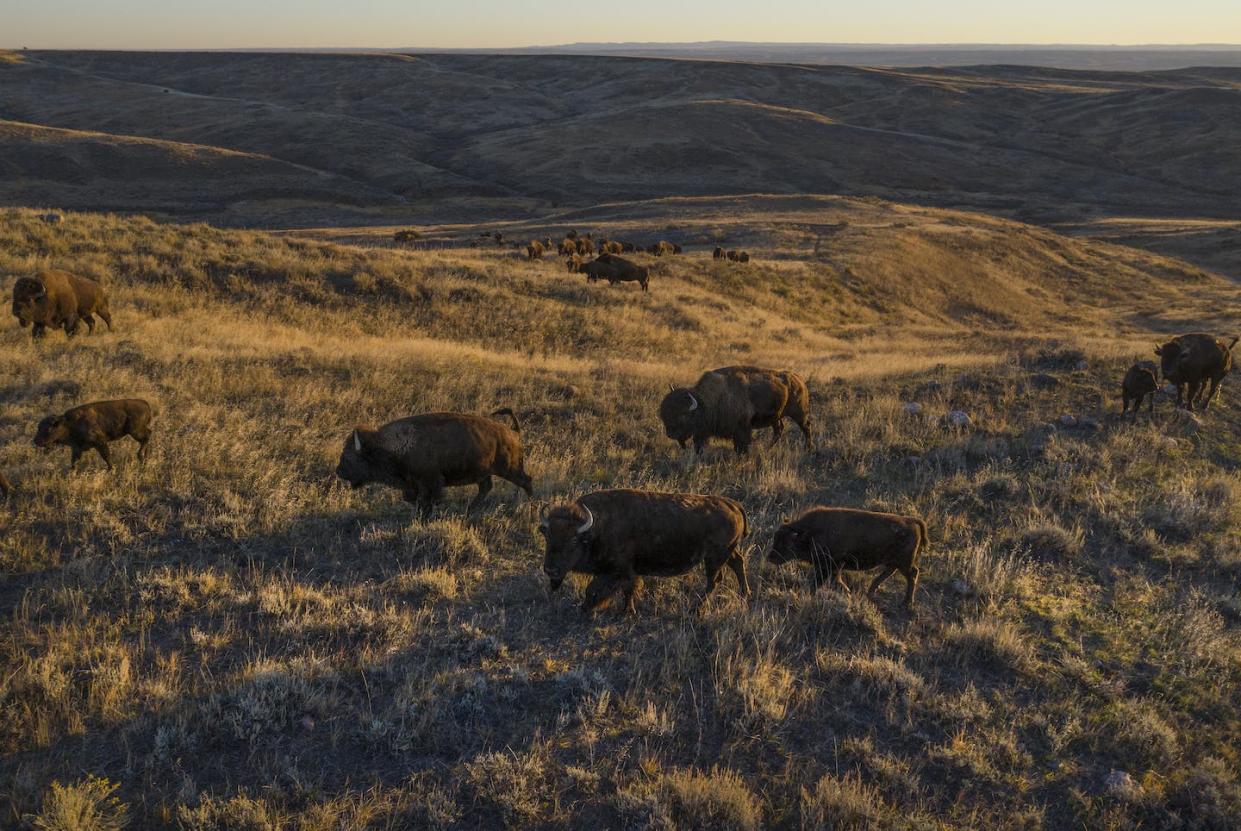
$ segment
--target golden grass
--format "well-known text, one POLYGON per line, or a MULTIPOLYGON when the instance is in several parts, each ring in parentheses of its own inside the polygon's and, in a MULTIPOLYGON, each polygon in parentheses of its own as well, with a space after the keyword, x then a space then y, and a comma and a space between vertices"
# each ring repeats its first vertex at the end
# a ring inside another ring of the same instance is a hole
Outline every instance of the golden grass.
POLYGON ((118 331, 68 341, 55 332, 38 345, 11 323, 0 332, 0 464, 20 490, 0 507, 0 592, 8 610, 0 644, 0 781, 7 825, 69 799, 119 799, 136 827, 835 827, 992 828, 1136 826, 1217 827, 1239 803, 1241 656, 1236 462, 1241 446, 1233 383, 1202 423, 1174 417, 1162 399, 1153 418, 1119 419, 1118 381, 1132 356, 1173 326, 1238 327, 1233 287, 1176 261, 968 215, 847 202, 831 207, 854 218, 826 265, 808 248, 771 243, 751 269, 723 269, 698 252, 658 263, 650 294, 586 284, 554 263, 528 264, 501 250, 399 251, 77 213, 51 228, 24 209, 0 213, 0 272, 11 277, 49 263, 103 279, 112 295, 118 331), (547 596, 535 523, 539 505, 607 485, 728 493, 747 506, 755 602, 746 606, 728 583, 698 612, 699 576, 647 581, 636 618, 578 615, 579 582, 547 596), (346 489, 331 474, 349 427, 437 408, 485 412, 504 404, 517 409, 537 490, 534 503, 502 483, 483 512, 466 518, 460 491, 422 525, 394 492, 346 489), (782 518, 818 502, 919 513, 932 529, 917 612, 899 610, 899 589, 885 584, 878 603, 828 590, 810 595, 804 570, 764 566, 764 548, 782 518), (690 382, 703 368, 741 361, 792 367, 809 377, 818 447, 810 456, 790 436, 739 461, 722 445, 694 463, 664 438, 653 413, 668 381, 690 382), (145 466, 122 443, 113 476, 92 461, 67 476, 67 453, 40 454, 29 444, 36 420, 84 400, 141 394, 156 404, 155 437, 145 466), (1118 801, 1102 785, 1111 768, 1128 770, 1142 797, 1118 801), (1097 430, 1048 427, 1065 412, 1099 419, 1097 430), (938 422, 952 408, 968 411, 975 427, 961 432, 938 422), (87 794, 86 773, 119 785, 113 794, 87 794), (955 283, 972 286, 973 307, 961 309, 955 283), (902 272, 899 301, 877 302, 902 272))

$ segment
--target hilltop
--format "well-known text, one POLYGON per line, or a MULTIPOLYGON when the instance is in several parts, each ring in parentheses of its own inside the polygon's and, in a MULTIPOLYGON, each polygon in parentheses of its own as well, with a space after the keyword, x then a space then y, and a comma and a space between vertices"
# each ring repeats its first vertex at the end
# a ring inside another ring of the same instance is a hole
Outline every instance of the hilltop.
POLYGON ((420 249, 393 246, 390 227, 305 229, 277 234, 77 212, 46 226, 32 209, 0 209, 0 289, 40 265, 67 266, 108 286, 118 331, 68 341, 59 333, 36 345, 11 320, 0 329, 0 463, 20 491, 0 508, 0 599, 9 621, 0 649, 0 824, 11 825, 83 799, 111 814, 110 791, 140 828, 863 828, 1228 828, 1241 810, 1241 671, 1237 377, 1226 379, 1221 403, 1203 418, 1174 414, 1162 399, 1153 418, 1120 419, 1117 384, 1124 369, 1170 331, 1241 331, 1235 284, 1173 257, 978 214, 864 198, 768 195, 663 199, 566 209, 553 217, 418 226, 420 249), (727 583, 699 612, 700 576, 648 581, 634 618, 580 616, 580 581, 548 596, 536 523, 541 507, 597 488, 623 486, 729 494, 744 503, 752 530, 747 555, 757 597, 746 606, 727 583), (535 501, 499 484, 484 512, 468 517, 458 490, 422 525, 392 490, 349 490, 331 474, 351 427, 436 409, 484 412, 511 405, 521 419, 535 501), (918 610, 903 612, 890 585, 875 604, 830 590, 810 594, 804 570, 763 565, 764 548, 783 519, 816 502, 918 513, 932 529, 918 610), (740 461, 722 444, 693 461, 663 436, 654 414, 668 383, 690 383, 702 369, 740 361, 791 367, 808 378, 818 445, 809 452, 790 435, 740 461), (82 401, 138 394, 156 405, 155 436, 144 467, 120 444, 111 476, 93 461, 69 477, 65 453, 39 454, 29 443, 37 419, 82 401), (481 235, 554 236, 570 228, 643 242, 667 236, 686 245, 684 256, 639 259, 653 268, 650 293, 586 282, 555 259, 535 263, 481 235), (712 262, 715 243, 751 250, 749 266, 712 262), (966 430, 941 423, 949 409, 970 414, 966 430))

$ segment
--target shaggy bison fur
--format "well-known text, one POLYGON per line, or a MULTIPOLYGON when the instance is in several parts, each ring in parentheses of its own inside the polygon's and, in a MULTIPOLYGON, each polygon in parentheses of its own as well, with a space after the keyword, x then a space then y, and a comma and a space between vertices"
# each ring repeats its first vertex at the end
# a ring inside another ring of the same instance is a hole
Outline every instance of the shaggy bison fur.
POLYGON ((93 333, 95 324, 93 315, 97 314, 112 330, 112 320, 105 292, 97 282, 57 270, 44 270, 32 277, 24 277, 17 280, 13 290, 12 312, 22 327, 31 326, 33 338, 42 337, 48 328, 62 328, 70 338, 77 333, 80 321, 86 322, 89 332, 93 333))
POLYGON ((133 438, 139 444, 138 459, 145 460, 147 447, 151 434, 152 409, 146 401, 139 399, 124 399, 89 403, 73 408, 58 416, 48 416, 39 422, 33 443, 35 447, 46 450, 58 445, 68 445, 72 450, 70 469, 74 468, 85 451, 94 449, 103 460, 108 469, 112 470, 109 448, 110 443, 126 436, 133 438))
POLYGON ((801 377, 792 372, 734 365, 704 373, 693 388, 673 388, 661 402, 659 413, 667 435, 684 447, 688 439, 693 439, 695 451, 701 453, 710 438, 730 439, 737 454, 745 454, 752 441, 753 430, 770 427, 773 433, 772 445, 783 432, 783 418, 788 417, 800 428, 808 448, 812 441, 808 423, 809 393, 801 377))
POLYGON ((1155 348, 1155 354, 1160 357, 1162 374, 1167 381, 1175 385, 1177 389, 1177 405, 1193 410, 1205 394, 1202 408, 1205 412, 1218 394, 1221 381, 1232 370, 1232 349, 1241 338, 1234 337, 1231 343, 1227 344, 1211 335, 1203 333, 1192 333, 1179 336, 1155 348))

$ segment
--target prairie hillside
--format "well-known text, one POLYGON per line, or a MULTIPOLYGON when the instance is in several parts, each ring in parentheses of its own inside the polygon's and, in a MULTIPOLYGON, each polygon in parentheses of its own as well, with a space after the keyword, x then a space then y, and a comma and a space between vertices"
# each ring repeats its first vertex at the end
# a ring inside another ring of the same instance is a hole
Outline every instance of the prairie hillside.
POLYGON ((929 205, 971 208, 1041 221, 1073 221, 1122 215, 1235 218, 1241 170, 1231 148, 1241 135, 1241 70, 1223 67, 1144 72, 1080 71, 1005 65, 941 68, 881 68, 565 55, 33 52, 11 53, 0 65, 0 128, 5 136, 0 202, 83 209, 142 210, 243 225, 461 221, 536 215, 617 200, 775 192, 868 195, 929 205), (162 166, 184 156, 186 146, 203 148, 181 177, 131 181, 116 171, 155 157, 162 166), (27 124, 50 130, 106 134, 114 145, 92 162, 80 136, 31 132, 27 124), (212 175, 229 182, 221 189, 205 185, 212 175), (148 194, 148 206, 135 205, 139 192, 148 194))
POLYGON ((1237 379, 1205 416, 1179 414, 1161 397, 1153 416, 1119 417, 1119 377, 1171 332, 1241 332, 1235 283, 1181 259, 978 214, 868 199, 771 196, 658 200, 479 225, 419 225, 419 247, 394 247, 391 226, 262 233, 75 211, 49 226, 31 209, 0 210, 0 290, 40 266, 69 267, 106 285, 117 331, 32 341, 11 319, 0 329, 0 465, 17 489, 0 507, 0 817, 0 825, 49 824, 85 806, 135 828, 219 829, 456 828, 1232 828, 1241 812, 1241 631, 1237 379), (729 576, 700 611, 701 576, 647 580, 634 616, 580 614, 581 580, 549 596, 537 526, 540 508, 603 486, 724 493, 745 505, 753 602, 742 603, 729 576), (499 482, 482 512, 464 514, 473 489, 455 489, 426 524, 390 489, 351 490, 332 475, 350 428, 435 409, 486 413, 506 405, 520 417, 535 499, 499 482), (921 515, 931 529, 917 609, 903 611, 898 579, 866 601, 867 575, 851 575, 854 594, 810 590, 806 569, 762 562, 776 526, 815 502, 921 515), (790 367, 808 378, 816 443, 808 452, 793 431, 739 460, 721 443, 694 461, 665 437, 654 412, 669 383, 690 384, 702 370, 735 362, 790 367), (67 449, 43 454, 30 445, 36 421, 79 402, 124 396, 147 397, 156 410, 149 460, 140 466, 127 439, 114 447, 115 474, 90 457, 70 476, 67 449), (675 238, 687 253, 652 259, 651 291, 587 283, 555 258, 536 263, 479 235, 556 239, 568 229, 642 242, 675 238), (749 250, 748 265, 712 262, 715 244, 749 250), (944 426, 949 410, 968 413, 968 427, 944 426))

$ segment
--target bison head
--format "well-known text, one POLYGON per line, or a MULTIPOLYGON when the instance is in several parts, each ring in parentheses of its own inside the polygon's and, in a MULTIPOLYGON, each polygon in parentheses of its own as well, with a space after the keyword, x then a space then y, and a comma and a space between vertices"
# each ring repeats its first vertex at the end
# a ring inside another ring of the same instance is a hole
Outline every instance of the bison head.
POLYGON ((1175 383, 1179 377, 1179 364, 1187 355, 1179 341, 1174 340, 1155 348, 1155 354, 1160 357, 1161 369, 1164 378, 1175 383))
POLYGON ((811 554, 814 548, 814 541, 804 530, 794 525, 785 524, 778 529, 767 557, 772 564, 779 565, 794 560, 812 560, 811 554))
POLYGON ((687 388, 672 388, 661 402, 659 414, 667 436, 685 447, 686 441, 693 436, 696 424, 702 413, 702 404, 693 391, 687 388))
POLYGON ((33 442, 35 447, 43 449, 65 442, 69 435, 68 426, 63 416, 48 416, 39 422, 33 442))
POLYGON ((347 482, 355 489, 382 477, 375 456, 377 435, 373 431, 355 427, 346 442, 336 469, 336 475, 347 482))
POLYGON ((34 322, 44 322, 47 317, 48 298, 46 286, 40 281, 32 278, 21 278, 14 284, 13 295, 12 312, 23 328, 34 322))
POLYGON ((560 506, 552 510, 540 523, 539 530, 546 542, 544 572, 548 577, 551 590, 556 592, 566 576, 587 558, 594 538, 594 517, 590 510, 579 503, 567 506, 560 506))

